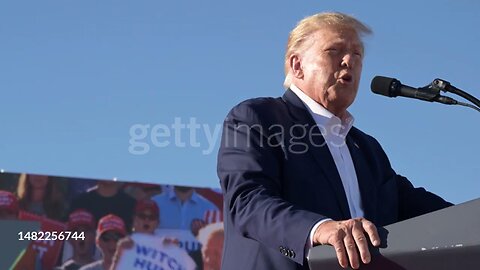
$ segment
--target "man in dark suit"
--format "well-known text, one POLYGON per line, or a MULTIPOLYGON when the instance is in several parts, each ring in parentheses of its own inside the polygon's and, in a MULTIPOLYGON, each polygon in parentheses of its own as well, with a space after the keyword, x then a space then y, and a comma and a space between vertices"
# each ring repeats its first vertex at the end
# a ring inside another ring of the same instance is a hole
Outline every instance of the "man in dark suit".
POLYGON ((224 194, 225 243, 222 266, 223 270, 277 270, 308 269, 305 258, 311 246, 328 244, 334 246, 340 266, 358 268, 361 262, 370 263, 369 242, 378 247, 380 241, 376 228, 452 205, 422 188, 416 188, 405 178, 395 173, 386 155, 376 140, 353 126, 353 117, 347 110, 356 97, 361 73, 364 50, 361 35, 371 33, 370 29, 354 18, 340 13, 321 13, 303 19, 290 34, 285 58, 286 86, 287 90, 282 98, 262 98, 247 100, 234 107, 226 117, 218 159, 218 173, 224 194))

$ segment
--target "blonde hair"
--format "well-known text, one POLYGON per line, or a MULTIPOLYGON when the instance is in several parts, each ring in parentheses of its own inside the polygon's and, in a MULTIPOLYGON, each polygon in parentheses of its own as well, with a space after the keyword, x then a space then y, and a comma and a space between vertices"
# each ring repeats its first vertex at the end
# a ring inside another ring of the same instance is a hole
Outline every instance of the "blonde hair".
POLYGON ((213 235, 217 235, 218 234, 223 236, 224 232, 224 223, 222 222, 217 222, 215 223, 211 223, 200 229, 197 237, 198 241, 205 247, 207 245, 208 241, 213 235))
POLYGON ((324 13, 319 13, 302 19, 290 33, 288 39, 285 57, 285 76, 284 87, 289 88, 291 83, 291 79, 289 59, 291 55, 302 52, 312 45, 314 41, 309 37, 323 27, 333 27, 353 29, 359 36, 371 34, 372 32, 370 28, 352 16, 337 12, 326 12, 324 13))

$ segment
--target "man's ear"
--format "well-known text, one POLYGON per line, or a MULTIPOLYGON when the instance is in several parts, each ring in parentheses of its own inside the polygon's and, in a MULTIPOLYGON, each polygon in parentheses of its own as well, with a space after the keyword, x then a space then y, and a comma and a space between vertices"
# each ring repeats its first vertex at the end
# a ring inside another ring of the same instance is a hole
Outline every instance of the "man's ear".
POLYGON ((296 54, 292 54, 289 59, 289 63, 291 71, 291 72, 295 78, 299 79, 303 79, 304 73, 303 75, 303 70, 301 62, 301 58, 296 54))

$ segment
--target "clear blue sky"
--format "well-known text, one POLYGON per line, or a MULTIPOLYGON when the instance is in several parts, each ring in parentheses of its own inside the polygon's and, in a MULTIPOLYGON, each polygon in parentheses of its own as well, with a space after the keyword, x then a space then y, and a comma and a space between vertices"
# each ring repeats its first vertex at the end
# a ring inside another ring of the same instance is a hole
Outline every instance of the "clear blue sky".
POLYGON ((279 96, 283 94, 283 54, 288 33, 301 18, 322 11, 335 10, 355 15, 374 29, 374 35, 366 39, 367 52, 358 98, 350 110, 356 116, 356 126, 373 135, 381 142, 397 172, 406 176, 416 185, 423 186, 456 203, 480 197, 479 127, 480 114, 471 109, 424 102, 403 98, 390 99, 371 94, 369 84, 375 74, 396 77, 409 86, 423 86, 440 77, 480 98, 479 64, 480 60, 480 2, 472 0, 410 1, 243 1, 214 0, 192 1, 78 1, 17 1, 0 2, 0 168, 10 172, 27 172, 91 178, 117 178, 123 180, 219 187, 216 171, 216 155, 219 143, 217 131, 229 109, 244 99, 261 96, 279 96), (132 150, 132 130, 140 137, 142 130, 148 137, 134 141, 138 147, 132 150), (190 125, 193 134, 181 126, 188 124, 193 119, 190 125))

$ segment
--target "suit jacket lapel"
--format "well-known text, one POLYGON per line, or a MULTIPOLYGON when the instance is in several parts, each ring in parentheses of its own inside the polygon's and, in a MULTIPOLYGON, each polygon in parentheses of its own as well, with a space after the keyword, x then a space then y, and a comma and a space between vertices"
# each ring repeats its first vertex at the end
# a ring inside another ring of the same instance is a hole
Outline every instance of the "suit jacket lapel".
POLYGON ((312 117, 305 107, 305 106, 295 93, 294 94, 289 88, 282 97, 289 106, 288 107, 291 114, 294 119, 295 124, 306 125, 307 134, 301 138, 308 148, 308 152, 312 154, 330 183, 335 194, 342 213, 342 218, 347 219, 351 217, 345 191, 332 156, 323 137, 318 135, 322 133, 318 128, 312 117), (308 136, 311 134, 316 134, 319 136, 308 136), (312 133, 308 132, 312 129, 312 133))
MULTIPOLYGON (((373 182, 372 173, 371 173, 367 162, 366 157, 362 150, 360 146, 361 145, 352 135, 348 135, 346 139, 347 143, 354 165, 356 173, 361 197, 362 205, 364 212, 364 217, 370 221, 374 222, 375 212, 375 204, 376 200, 377 200, 373 182)), ((354 127, 349 134, 355 133, 354 127)))

